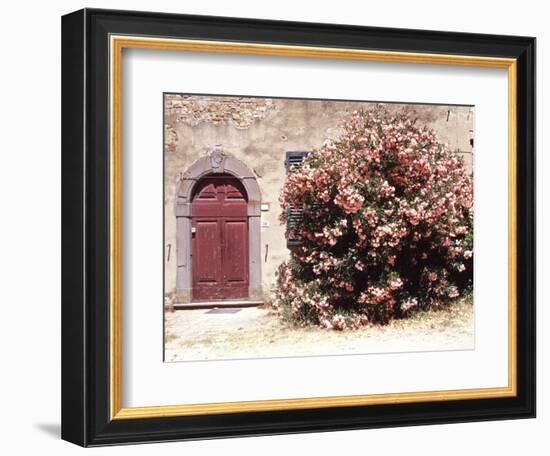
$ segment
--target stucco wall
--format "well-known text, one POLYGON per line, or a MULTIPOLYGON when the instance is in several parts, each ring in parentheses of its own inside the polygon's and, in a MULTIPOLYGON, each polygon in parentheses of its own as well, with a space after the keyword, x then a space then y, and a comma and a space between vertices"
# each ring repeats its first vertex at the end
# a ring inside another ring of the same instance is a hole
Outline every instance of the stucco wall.
MULTIPOLYGON (((165 293, 172 294, 176 287, 176 220, 174 210, 174 201, 178 184, 183 174, 195 161, 209 153, 218 144, 225 154, 232 155, 247 165, 257 178, 261 193, 262 204, 269 204, 269 210, 262 212, 261 245, 262 279, 264 293, 268 294, 274 280, 276 267, 288 256, 284 234, 285 229, 278 220, 279 212, 278 197, 285 178, 285 151, 308 150, 319 147, 325 139, 338 137, 340 121, 357 109, 364 108, 370 103, 283 99, 245 98, 165 94, 165 194, 165 293)), ((472 169, 473 148, 470 141, 473 137, 474 121, 473 107, 390 104, 389 109, 404 109, 421 124, 434 129, 442 142, 448 143, 449 147, 464 156, 467 166, 472 169)))

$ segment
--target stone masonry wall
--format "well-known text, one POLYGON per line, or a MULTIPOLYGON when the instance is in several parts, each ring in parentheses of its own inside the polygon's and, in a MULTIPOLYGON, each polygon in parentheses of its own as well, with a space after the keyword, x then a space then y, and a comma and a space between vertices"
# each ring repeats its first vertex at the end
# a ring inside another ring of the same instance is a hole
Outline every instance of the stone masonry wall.
MULTIPOLYGON (((340 132, 339 123, 357 109, 368 107, 372 103, 309 100, 165 94, 165 194, 165 293, 170 294, 176 289, 176 222, 174 212, 174 202, 176 187, 182 175, 191 164, 208 153, 215 145, 220 145, 224 153, 234 156, 248 166, 256 176, 262 195, 262 203, 270 208, 262 212, 261 244, 262 248, 262 281, 264 293, 267 297, 274 281, 276 268, 288 255, 284 233, 285 229, 278 220, 280 210, 278 199, 285 177, 285 152, 295 150, 309 150, 320 147, 326 138, 337 138, 340 132)), ((419 123, 435 130, 440 140, 465 158, 466 167, 473 170, 474 107, 388 104, 390 110, 404 110, 419 123)))

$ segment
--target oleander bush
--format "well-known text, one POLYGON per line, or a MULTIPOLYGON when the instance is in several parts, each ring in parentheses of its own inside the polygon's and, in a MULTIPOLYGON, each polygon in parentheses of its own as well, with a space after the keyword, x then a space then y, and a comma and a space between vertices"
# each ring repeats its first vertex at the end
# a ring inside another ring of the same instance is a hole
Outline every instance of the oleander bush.
POLYGON ((312 324, 339 330, 359 327, 369 322, 386 323, 393 318, 405 318, 418 309, 433 309, 445 305, 471 290, 473 278, 473 196, 472 179, 461 158, 438 141, 434 132, 418 125, 404 113, 391 113, 380 105, 374 109, 356 112, 344 122, 340 139, 326 141, 322 147, 309 153, 301 166, 289 171, 280 199, 282 208, 281 221, 286 224, 290 209, 303 208, 303 216, 287 230, 287 238, 301 241, 291 251, 290 259, 278 268, 274 305, 285 319, 301 325, 312 324))

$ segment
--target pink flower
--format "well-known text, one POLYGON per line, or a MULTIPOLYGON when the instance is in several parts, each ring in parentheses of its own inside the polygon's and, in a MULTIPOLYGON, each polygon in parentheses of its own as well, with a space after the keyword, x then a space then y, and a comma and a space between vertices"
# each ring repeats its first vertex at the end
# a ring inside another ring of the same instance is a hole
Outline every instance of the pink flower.
POLYGON ((409 298, 401 304, 401 311, 406 312, 407 312, 417 307, 418 305, 418 300, 415 298, 409 298))
POLYGON ((340 315, 338 314, 334 316, 332 320, 332 328, 336 330, 341 330, 345 329, 345 321, 343 317, 340 315))
POLYGON ((450 290, 448 294, 448 295, 450 298, 454 298, 459 296, 459 292, 457 287, 453 286, 450 290))
POLYGON ((390 288, 393 290, 395 290, 401 288, 403 285, 403 283, 401 279, 399 278, 398 278, 391 280, 389 283, 390 288))

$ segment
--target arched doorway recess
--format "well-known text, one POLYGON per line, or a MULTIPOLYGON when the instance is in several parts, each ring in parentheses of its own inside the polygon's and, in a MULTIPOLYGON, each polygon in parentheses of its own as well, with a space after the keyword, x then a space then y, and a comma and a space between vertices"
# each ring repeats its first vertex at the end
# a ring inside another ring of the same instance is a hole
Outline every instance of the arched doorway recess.
POLYGON ((177 187, 175 202, 176 228, 176 252, 177 266, 176 283, 178 304, 188 304, 194 301, 220 301, 238 299, 256 301, 262 298, 261 282, 260 219, 260 207, 261 199, 259 187, 253 172, 239 160, 224 153, 220 147, 215 147, 210 154, 196 161, 183 175, 177 187), (204 259, 213 255, 235 255, 236 249, 247 258, 241 258, 238 263, 223 262, 222 258, 208 274, 206 263, 199 264, 200 258, 194 250, 197 246, 197 239, 205 247, 209 238, 221 242, 229 241, 228 249, 220 244, 209 251, 203 249, 204 259), (217 290, 208 291, 206 284, 209 280, 217 290), (199 226, 202 215, 210 215, 210 219, 203 217, 204 226, 199 226), (235 243, 240 243, 244 235, 245 247, 240 247, 235 243), (212 199, 210 209, 206 200, 215 197, 217 202, 212 199), (194 287, 201 279, 204 286, 194 287))

